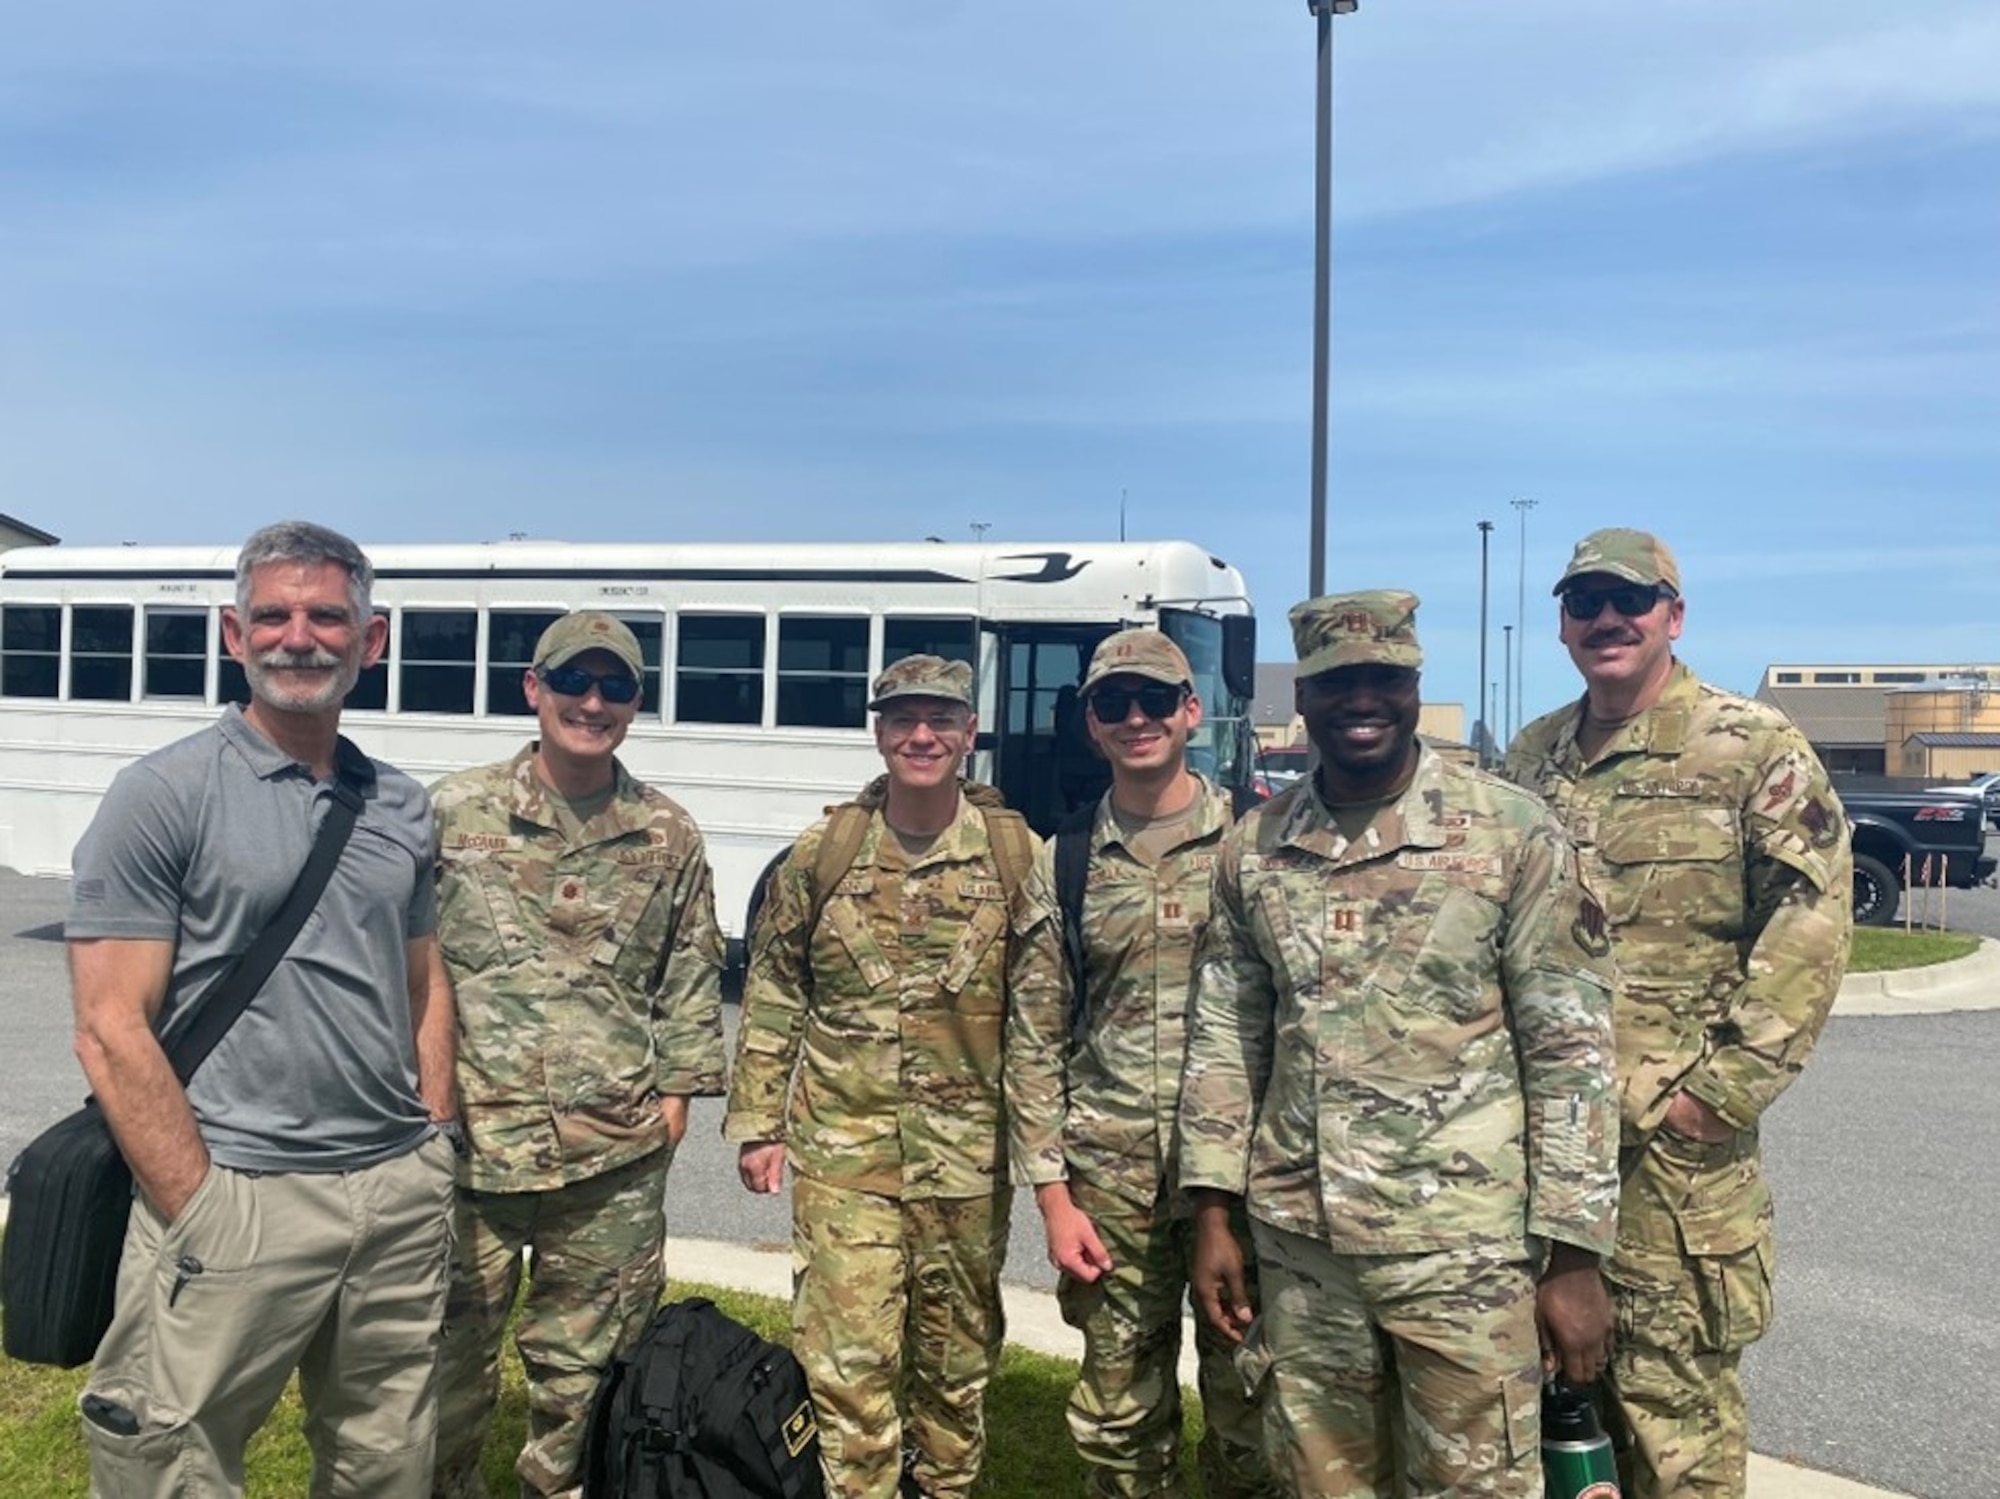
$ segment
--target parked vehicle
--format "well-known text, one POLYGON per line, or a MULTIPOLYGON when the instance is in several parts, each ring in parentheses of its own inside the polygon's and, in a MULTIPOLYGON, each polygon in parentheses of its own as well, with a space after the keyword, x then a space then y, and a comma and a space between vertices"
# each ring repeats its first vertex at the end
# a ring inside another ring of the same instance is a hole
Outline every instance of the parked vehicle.
POLYGON ((1975 775, 1969 781, 1931 787, 1934 791, 1974 795, 1982 800, 1986 822, 2000 828, 2000 771, 1990 771, 1975 775))
POLYGON ((1966 889, 1992 882, 1997 860, 1985 852, 1984 806, 1961 786, 1942 790, 1839 778, 1834 783, 1851 821, 1854 858, 1854 918, 1857 925, 1884 926, 1894 922, 1906 883, 1966 889))

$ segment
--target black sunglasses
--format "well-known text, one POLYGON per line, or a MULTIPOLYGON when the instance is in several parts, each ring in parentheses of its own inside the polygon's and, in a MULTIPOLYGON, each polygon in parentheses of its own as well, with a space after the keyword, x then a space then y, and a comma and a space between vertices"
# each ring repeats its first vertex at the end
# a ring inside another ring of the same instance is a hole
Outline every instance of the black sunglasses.
POLYGON ((580 698, 586 696, 594 685, 605 703, 623 705, 636 701, 641 689, 641 682, 633 676, 625 673, 596 675, 576 665, 534 668, 537 678, 553 691, 563 696, 580 698))
POLYGON ((1156 683, 1133 689, 1102 688, 1092 693, 1088 700, 1092 715, 1100 724, 1115 725, 1125 722, 1135 701, 1148 719, 1161 720, 1168 718, 1178 709, 1186 695, 1186 689, 1177 685, 1156 683))
POLYGON ((1662 585, 1624 585, 1608 588, 1577 588, 1566 591, 1562 596, 1562 607, 1569 617, 1578 621, 1590 621, 1597 618, 1607 603, 1620 615, 1626 618, 1637 618, 1650 612, 1661 599, 1673 597, 1672 590, 1662 585))

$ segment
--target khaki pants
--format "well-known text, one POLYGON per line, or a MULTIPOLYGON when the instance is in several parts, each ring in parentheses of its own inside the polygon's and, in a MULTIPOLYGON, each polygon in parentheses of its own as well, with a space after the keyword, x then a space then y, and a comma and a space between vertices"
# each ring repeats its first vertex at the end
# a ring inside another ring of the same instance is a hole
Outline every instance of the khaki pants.
POLYGON ((305 1436, 313 1455, 313 1499, 423 1499, 429 1489, 436 1419, 436 1356, 451 1232, 452 1171, 449 1145, 435 1137, 400 1158, 348 1173, 249 1174, 214 1166, 176 1220, 169 1226, 143 1198, 135 1201, 123 1252, 115 1312, 81 1403, 95 1499, 230 1499, 243 1493, 243 1452, 297 1368, 306 1411, 305 1436))
POLYGON ((970 1494, 984 1456, 983 1396, 1001 1353, 1004 1327, 999 1280, 1006 1250, 1010 1191, 969 1199, 894 1199, 793 1177, 794 1346, 813 1394, 829 1499, 895 1499, 906 1445, 915 1482, 926 1499, 970 1494))
POLYGON ((542 1191, 496 1193, 460 1190, 457 1207, 458 1234, 440 1355, 441 1411, 434 1494, 447 1499, 482 1499, 487 1493, 480 1456, 499 1394, 501 1345, 522 1277, 524 1252, 532 1251, 532 1270, 515 1337, 528 1383, 528 1441, 517 1462, 521 1494, 574 1496, 580 1493, 583 1446, 591 1405, 605 1368, 637 1342, 663 1293, 663 1199, 670 1152, 662 1150, 584 1181, 542 1191))
POLYGON ((1544 1487, 1539 1452, 1540 1366, 1534 1283, 1528 1264, 1477 1247, 1375 1257, 1338 1254, 1322 1242, 1252 1221, 1263 1295, 1261 1313, 1239 1355, 1239 1367, 1252 1377, 1267 1371, 1272 1386, 1265 1400, 1266 1450, 1302 1499, 1441 1499, 1447 1496, 1540 1499, 1544 1487))

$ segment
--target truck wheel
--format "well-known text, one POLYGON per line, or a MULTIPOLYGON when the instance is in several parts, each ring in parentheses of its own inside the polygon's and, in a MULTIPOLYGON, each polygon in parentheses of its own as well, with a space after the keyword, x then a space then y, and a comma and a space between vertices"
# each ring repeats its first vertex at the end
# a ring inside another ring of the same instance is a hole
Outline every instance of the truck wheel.
POLYGON ((1868 855, 1856 854, 1853 861, 1853 920, 1857 926, 1885 926, 1893 923, 1902 893, 1898 878, 1889 866, 1868 855))

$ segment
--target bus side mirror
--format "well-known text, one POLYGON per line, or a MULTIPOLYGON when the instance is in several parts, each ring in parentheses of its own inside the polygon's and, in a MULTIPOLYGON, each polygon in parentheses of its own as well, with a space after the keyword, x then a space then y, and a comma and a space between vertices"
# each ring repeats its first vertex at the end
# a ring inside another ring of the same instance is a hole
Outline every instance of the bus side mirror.
POLYGON ((1227 615, 1222 617, 1222 672, 1224 683, 1232 695, 1247 700, 1255 698, 1256 620, 1252 615, 1227 615))

